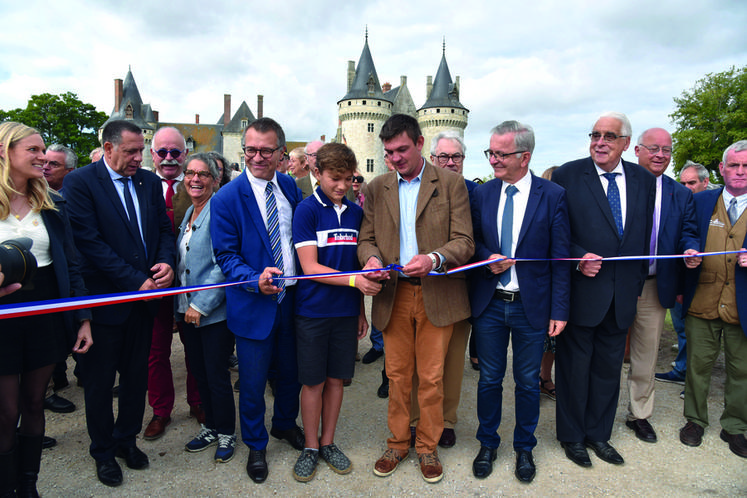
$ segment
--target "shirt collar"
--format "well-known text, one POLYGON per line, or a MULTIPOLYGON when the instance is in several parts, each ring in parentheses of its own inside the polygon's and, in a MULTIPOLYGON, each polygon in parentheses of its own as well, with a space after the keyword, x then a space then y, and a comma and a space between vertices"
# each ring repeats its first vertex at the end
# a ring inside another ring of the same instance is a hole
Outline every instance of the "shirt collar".
MULTIPOLYGON (((249 170, 249 168, 245 168, 245 173, 247 176, 250 183, 259 187, 261 187, 264 191, 268 182, 267 180, 255 177, 249 170)), ((275 190, 280 188, 277 179, 277 173, 275 172, 272 179, 270 180, 274 185, 275 190)))
MULTIPOLYGON (((532 176, 529 169, 523 177, 513 184, 517 189, 519 193, 524 193, 528 192, 531 186, 532 176)), ((508 182, 503 182, 502 189, 502 193, 505 193, 507 186, 512 184, 506 183, 508 182)))
POLYGON ((396 175, 398 179, 398 182, 413 183, 417 178, 418 182, 422 182, 422 178, 423 172, 425 168, 425 159, 421 157, 421 162, 422 160, 420 171, 416 178, 414 178, 409 182, 408 182, 400 175, 399 171, 396 171, 396 175))
POLYGON ((337 209, 341 212, 347 208, 346 204, 350 202, 346 197, 342 197, 342 204, 339 209, 328 197, 323 191, 321 187, 317 187, 313 194, 314 198, 324 207, 332 207, 337 209))
MULTIPOLYGON (((624 178, 624 170, 622 166, 622 159, 619 159, 617 166, 609 173, 617 173, 623 176, 624 178)), ((601 168, 595 163, 594 163, 598 176, 602 176, 608 172, 606 171, 601 168)))

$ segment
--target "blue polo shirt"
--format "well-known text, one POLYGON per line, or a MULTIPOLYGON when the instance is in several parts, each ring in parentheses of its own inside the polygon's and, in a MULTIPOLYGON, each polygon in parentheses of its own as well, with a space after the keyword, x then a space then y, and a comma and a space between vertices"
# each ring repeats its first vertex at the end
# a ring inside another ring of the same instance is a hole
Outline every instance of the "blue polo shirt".
MULTIPOLYGON (((358 235, 363 216, 363 209, 343 197, 342 206, 339 210, 318 187, 314 193, 298 205, 293 216, 293 239, 296 249, 312 245, 317 246, 317 259, 320 264, 342 271, 360 270, 357 256, 358 235)), ((335 286, 308 280, 299 280, 297 284, 296 297, 296 313, 302 316, 312 318, 343 317, 359 316, 360 311, 360 293, 357 288, 346 286, 335 286)))

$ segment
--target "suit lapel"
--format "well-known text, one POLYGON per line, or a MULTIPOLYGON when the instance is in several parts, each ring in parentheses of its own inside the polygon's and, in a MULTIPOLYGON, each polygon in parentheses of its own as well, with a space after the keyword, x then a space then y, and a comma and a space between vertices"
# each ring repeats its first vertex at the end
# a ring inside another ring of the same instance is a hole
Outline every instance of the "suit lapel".
POLYGON ((438 195, 437 186, 438 182, 438 178, 432 165, 426 161, 424 161, 424 170, 421 179, 421 183, 418 195, 415 220, 417 220, 422 214, 431 198, 438 195))
POLYGON ((96 165, 97 174, 100 185, 106 196, 112 204, 113 209, 117 212, 121 219, 123 225, 135 240, 139 239, 139 234, 135 234, 130 223, 125 209, 117 190, 114 185, 110 175, 102 159, 96 165))
POLYGON ((522 222, 519 237, 517 241, 517 250, 528 230, 532 220, 539 205, 543 194, 540 182, 536 181, 533 177, 532 180, 526 208, 522 222))
POLYGON ((398 188, 398 177, 396 173, 393 173, 386 177, 383 187, 384 187, 382 198, 384 205, 392 218, 396 226, 399 226, 400 216, 400 212, 398 188))
POLYGON ((489 214, 490 218, 487 221, 489 229, 486 234, 484 229, 483 231, 487 248, 488 247, 494 247, 500 249, 500 240, 498 224, 498 212, 502 189, 502 180, 497 180, 493 182, 489 182, 492 191, 486 201, 487 205, 485 210, 482 212, 489 214))
POLYGON ((666 220, 672 205, 673 199, 673 187, 672 183, 668 182, 666 178, 662 178, 661 206, 659 219, 658 220, 658 237, 661 237, 664 225, 665 225, 664 220, 666 220))
MULTIPOLYGON (((613 231, 619 238, 619 234, 611 210, 610 205, 599 178, 593 161, 589 157, 586 170, 584 172, 584 180, 592 196, 597 203, 601 211, 604 215, 613 231)), ((628 199, 630 199, 631 189, 627 188, 628 199)), ((628 208, 631 208, 630 200, 628 200, 628 208)))
POLYGON ((137 196, 137 200, 141 216, 141 224, 143 235, 144 241, 148 232, 150 217, 145 214, 148 212, 147 208, 146 195, 141 176, 137 173, 131 177, 137 196))
POLYGON ((635 168, 631 168, 629 163, 623 160, 622 161, 623 168, 625 172, 626 192, 627 203, 625 217, 625 226, 623 234, 623 241, 636 220, 636 213, 639 206, 647 204, 642 201, 642 195, 645 195, 640 190, 640 183, 638 173, 635 168))
MULTIPOLYGON (((258 205, 259 200, 255 197, 254 192, 248 178, 244 175, 241 176, 241 194, 244 198, 244 202, 248 209, 249 217, 255 225, 256 229, 262 240, 269 255, 273 255, 272 250, 267 230, 260 211, 258 205)), ((261 202, 265 202, 263 198, 261 202)))

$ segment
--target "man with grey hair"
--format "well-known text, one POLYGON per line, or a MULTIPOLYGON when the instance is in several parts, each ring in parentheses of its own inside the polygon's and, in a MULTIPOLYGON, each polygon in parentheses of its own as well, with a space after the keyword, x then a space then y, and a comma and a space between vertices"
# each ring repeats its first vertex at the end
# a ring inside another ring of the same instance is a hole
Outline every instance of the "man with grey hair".
POLYGON ((710 175, 707 169, 701 164, 688 160, 680 171, 680 183, 691 190, 693 194, 706 190, 709 186, 710 175))
POLYGON ((726 186, 722 189, 705 191, 695 196, 696 217, 700 234, 700 252, 743 251, 737 254, 722 254, 705 257, 699 268, 687 271, 683 307, 686 314, 686 331, 688 347, 688 367, 686 372, 684 413, 687 423, 680 431, 680 441, 687 446, 699 446, 709 421, 707 401, 710 387, 712 366, 720 352, 722 340, 724 345, 726 379, 724 389, 724 408, 720 420, 721 428, 720 437, 736 455, 747 458, 747 441, 744 434, 747 430, 747 251, 747 227, 745 211, 747 204, 747 139, 729 145, 718 168, 726 186))
POLYGON ((649 255, 656 190, 654 176, 639 165, 622 160, 622 153, 630 146, 632 130, 628 118, 622 113, 606 113, 598 118, 590 133, 590 157, 569 162, 554 172, 552 180, 566 189, 571 231, 571 257, 581 259, 572 269, 570 301, 570 317, 566 331, 558 337, 556 345, 557 436, 568 458, 579 465, 589 467, 591 463, 586 447, 590 447, 600 459, 613 464, 621 464, 625 461, 609 443, 619 397, 621 371, 628 329, 635 318, 637 301, 648 273, 648 260, 601 261, 603 257, 649 255))
POLYGON ((60 144, 52 144, 47 149, 45 156, 45 161, 43 167, 43 174, 49 185, 52 189, 61 193, 64 177, 77 166, 78 160, 76 153, 72 149, 60 144))
MULTIPOLYGON (((690 257, 682 259, 653 259, 649 261, 647 278, 637 305, 636 316, 630 331, 630 368, 628 374, 629 404, 626 424, 642 441, 653 443, 657 442, 657 434, 648 419, 652 417, 655 399, 654 376, 658 357, 659 341, 664 325, 667 309, 673 308, 677 297, 682 293, 682 279, 686 268, 693 268, 700 264, 700 257, 690 257)), ((664 174, 671 160, 672 148, 672 139, 670 134, 662 128, 651 128, 641 134, 634 149, 639 164, 656 177, 656 198, 649 254, 667 255, 696 253, 700 243, 697 230, 692 192, 664 174)))
POLYGON ((462 174, 464 165, 463 163, 466 155, 466 147, 462 138, 458 132, 453 130, 447 130, 439 133, 432 139, 430 152, 431 156, 431 160, 434 165, 462 174))
POLYGON ((104 151, 103 147, 97 147, 91 151, 89 155, 89 160, 90 158, 91 163, 97 162, 103 155, 104 151))
POLYGON ((546 334, 556 336, 562 332, 568 320, 570 273, 568 263, 549 260, 569 256, 570 231, 565 191, 557 185, 530 174, 529 165, 534 147, 534 134, 531 127, 515 121, 505 121, 491 130, 490 147, 484 152, 494 170, 495 179, 474 189, 472 214, 477 260, 504 258, 487 266, 487 271, 475 272, 469 287, 473 324, 480 367, 477 400, 479 426, 476 436, 482 446, 473 462, 473 474, 480 479, 490 475, 501 439, 498 433, 502 417, 503 380, 507 365, 507 350, 510 339, 513 350, 512 368, 515 382, 515 426, 512 445, 516 453, 515 475, 521 482, 532 482, 536 472, 532 452, 537 442, 534 434, 539 418, 540 391, 538 381, 546 334), (515 258, 538 258, 536 263, 515 265, 515 258))
POLYGON ((304 148, 304 152, 309 169, 309 174, 305 177, 297 180, 297 186, 301 189, 303 198, 311 196, 315 189, 317 182, 318 170, 316 164, 316 152, 324 145, 323 142, 317 140, 308 143, 304 148))

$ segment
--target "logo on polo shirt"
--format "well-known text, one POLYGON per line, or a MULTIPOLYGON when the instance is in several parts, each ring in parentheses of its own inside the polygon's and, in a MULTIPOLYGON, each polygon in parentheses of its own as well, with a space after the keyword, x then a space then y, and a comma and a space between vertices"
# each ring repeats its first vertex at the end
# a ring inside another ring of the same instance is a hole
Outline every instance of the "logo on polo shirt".
POLYGON ((318 231, 318 247, 327 247, 341 245, 357 245, 358 231, 349 229, 336 229, 332 230, 318 231))

